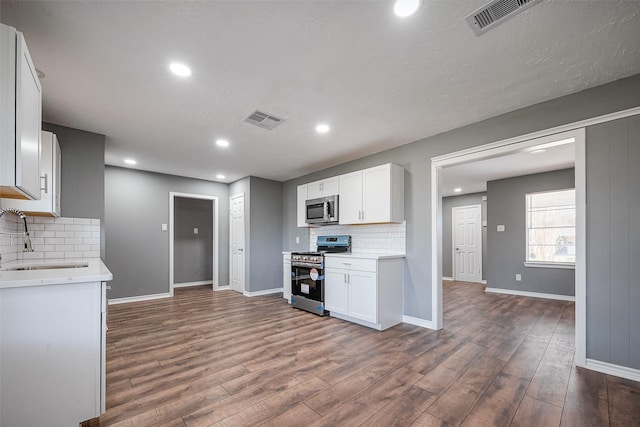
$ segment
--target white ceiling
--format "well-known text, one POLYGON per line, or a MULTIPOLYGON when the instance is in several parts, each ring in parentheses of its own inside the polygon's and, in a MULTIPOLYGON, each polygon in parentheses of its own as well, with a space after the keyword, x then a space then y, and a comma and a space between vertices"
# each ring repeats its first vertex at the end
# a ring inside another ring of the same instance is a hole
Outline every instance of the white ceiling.
POLYGON ((2 1, 0 20, 23 31, 36 66, 44 72, 43 120, 106 135, 106 163, 122 166, 124 157, 136 158, 141 169, 214 180, 217 173, 225 173, 225 183, 250 175, 282 181, 500 114, 631 75, 640 73, 640 1, 545 0, 477 38, 467 24, 464 17, 487 2, 483 0, 424 0, 417 14, 403 20, 393 15, 391 1, 2 1), (271 132, 241 122, 256 107, 287 120, 271 132), (183 61, 193 69, 192 77, 183 80, 168 73, 169 61, 183 61), (314 125, 323 120, 333 127, 326 135, 315 134, 314 125), (221 136, 231 141, 231 147, 222 150, 212 143, 221 136))
POLYGON ((566 143, 561 145, 553 146, 544 145, 545 151, 531 154, 537 147, 533 147, 503 156, 490 158, 469 163, 456 165, 443 168, 439 175, 443 197, 481 192, 486 191, 488 181, 564 169, 574 167, 575 163, 575 143, 566 143), (455 193, 454 188, 460 188, 461 192, 455 193))

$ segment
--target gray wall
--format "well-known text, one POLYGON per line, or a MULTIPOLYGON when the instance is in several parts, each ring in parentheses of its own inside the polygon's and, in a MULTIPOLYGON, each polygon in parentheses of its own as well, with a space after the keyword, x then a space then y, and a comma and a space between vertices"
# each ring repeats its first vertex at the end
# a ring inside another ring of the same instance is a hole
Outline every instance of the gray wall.
POLYGON ((634 107, 640 106, 640 74, 631 77, 511 112, 500 116, 427 138, 393 149, 355 160, 284 182, 283 203, 283 250, 297 250, 309 247, 308 231, 300 232, 296 225, 296 187, 300 184, 390 162, 396 163, 405 168, 405 216, 407 224, 407 254, 405 266, 405 301, 404 314, 431 321, 431 215, 430 200, 431 194, 430 161, 432 157, 537 131, 634 107), (295 243, 295 236, 301 236, 299 245, 295 243))
POLYGON ((635 116, 587 128, 587 298, 587 357, 593 359, 633 368, 640 369, 640 218, 640 116, 635 116))
POLYGON ((524 291, 575 296, 575 271, 570 269, 525 267, 526 251, 526 193, 575 188, 575 172, 573 168, 557 171, 523 176, 487 182, 487 222, 487 287, 524 291), (496 228, 498 224, 505 225, 505 232, 497 232, 496 228), (521 274, 522 281, 515 281, 515 274, 521 274))
MULTIPOLYGON (((442 201, 442 226, 443 234, 442 238, 443 246, 442 258, 443 260, 442 273, 443 277, 453 278, 452 222, 452 208, 471 205, 481 205, 481 221, 486 221, 487 217, 487 202, 482 200, 486 193, 475 193, 457 196, 444 197, 442 201)), ((482 226, 482 280, 486 279, 487 238, 487 227, 482 226)))
POLYGON ((105 206, 104 202, 105 192, 104 163, 105 136, 98 134, 48 123, 42 123, 43 130, 55 133, 59 141, 61 152, 61 215, 65 217, 86 218, 97 218, 101 220, 101 256, 104 260, 105 250, 105 206))
POLYGON ((176 197, 174 204, 174 283, 186 283, 212 280, 213 260, 213 204, 212 200, 176 197), (194 228, 198 228, 198 233, 194 234, 194 228))
POLYGON ((282 182, 250 176, 230 184, 230 197, 244 192, 245 199, 245 291, 252 292, 273 289, 282 287, 282 255, 280 249, 282 245, 282 206, 282 182))
POLYGON ((106 264, 114 276, 110 298, 117 298, 165 293, 169 291, 169 233, 161 231, 161 224, 169 222, 169 191, 212 196, 217 196, 219 204, 219 234, 218 245, 220 285, 227 285, 229 281, 229 236, 228 232, 229 216, 229 185, 201 180, 116 167, 108 165, 105 169, 105 182, 106 264))

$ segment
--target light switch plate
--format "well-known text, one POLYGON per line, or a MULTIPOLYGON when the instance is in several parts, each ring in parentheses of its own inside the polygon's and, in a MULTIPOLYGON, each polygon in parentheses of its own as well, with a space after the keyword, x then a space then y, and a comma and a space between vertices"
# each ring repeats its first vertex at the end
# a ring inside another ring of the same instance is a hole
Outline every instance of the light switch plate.
POLYGON ((517 281, 521 281, 522 279, 522 278, 521 274, 516 274, 515 280, 517 281))
POLYGON ((168 231, 168 225, 166 224, 161 224, 161 231, 166 231, 164 232, 168 231))
POLYGON ((198 228, 194 228, 193 230, 194 234, 198 234, 198 228))
POLYGON ((300 237, 298 236, 296 236, 296 244, 299 244, 300 242, 300 237))
POLYGON ((505 230, 505 225, 497 225, 497 232, 504 232, 505 230))

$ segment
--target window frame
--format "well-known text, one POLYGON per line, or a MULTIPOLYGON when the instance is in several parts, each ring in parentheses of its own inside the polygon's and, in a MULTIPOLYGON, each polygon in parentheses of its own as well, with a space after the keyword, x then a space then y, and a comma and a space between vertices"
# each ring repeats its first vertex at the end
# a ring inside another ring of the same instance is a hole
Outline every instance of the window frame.
MULTIPOLYGON (((545 268, 570 269, 575 269, 575 260, 572 262, 544 261, 533 261, 528 259, 529 255, 529 233, 531 228, 530 225, 530 202, 531 196, 539 194, 545 194, 573 190, 574 192, 574 209, 577 209, 577 204, 575 201, 575 194, 576 190, 574 186, 567 188, 562 188, 558 189, 532 192, 525 193, 525 258, 524 267, 545 268)), ((575 231, 577 228, 577 224, 573 226, 575 231)), ((557 227, 560 228, 570 228, 568 227, 557 227)))

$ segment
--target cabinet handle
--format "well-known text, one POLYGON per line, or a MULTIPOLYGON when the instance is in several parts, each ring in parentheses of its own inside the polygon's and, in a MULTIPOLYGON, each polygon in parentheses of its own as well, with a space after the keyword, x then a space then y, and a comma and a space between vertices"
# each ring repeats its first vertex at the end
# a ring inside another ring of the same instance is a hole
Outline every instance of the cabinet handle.
POLYGON ((344 273, 344 283, 347 283, 347 275, 348 274, 344 273))
POLYGON ((347 273, 347 283, 351 284, 350 283, 350 273, 347 273))
POLYGON ((45 173, 43 177, 42 175, 39 179, 44 180, 44 186, 39 189, 43 191, 47 194, 48 194, 48 174, 45 173))
POLYGON ((351 263, 343 262, 344 265, 351 265, 351 263))

